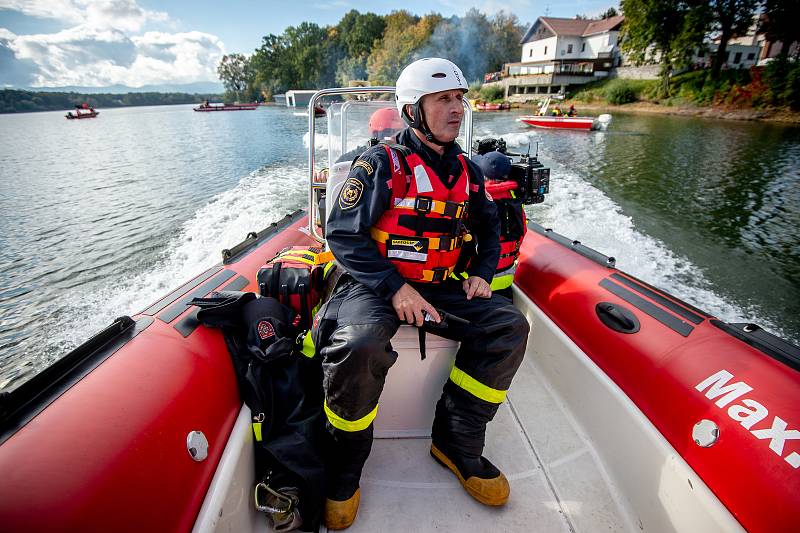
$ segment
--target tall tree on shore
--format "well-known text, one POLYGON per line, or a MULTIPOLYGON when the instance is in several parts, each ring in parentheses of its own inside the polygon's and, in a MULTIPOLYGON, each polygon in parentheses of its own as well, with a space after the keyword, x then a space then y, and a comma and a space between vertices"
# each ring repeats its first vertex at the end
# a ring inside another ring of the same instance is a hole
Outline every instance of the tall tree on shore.
POLYGON ((272 34, 263 37, 261 45, 255 52, 251 58, 251 65, 254 72, 254 85, 268 98, 275 94, 285 91, 287 87, 291 87, 294 81, 294 74, 290 67, 286 53, 287 45, 284 37, 272 34))
POLYGON ((226 90, 233 95, 237 99, 243 98, 245 92, 253 77, 248 58, 242 54, 230 54, 223 56, 217 68, 217 73, 226 90))
POLYGON ((619 13, 617 11, 614 7, 610 7, 599 17, 604 20, 615 16, 618 16, 619 13))
POLYGON ((375 83, 393 85, 402 70, 411 60, 415 51, 425 43, 442 20, 441 16, 437 14, 430 14, 420 18, 404 10, 393 12, 385 16, 386 26, 382 39, 376 45, 369 57, 368 62, 369 79, 375 83))
POLYGON ((712 65, 712 79, 717 80, 726 56, 728 42, 733 36, 745 34, 754 22, 755 12, 760 0, 710 0, 710 15, 713 29, 719 33, 719 44, 712 65))
POLYGON ((362 14, 355 10, 351 10, 340 20, 334 30, 341 53, 337 60, 335 68, 335 76, 338 84, 345 85, 351 80, 362 80, 367 79, 367 60, 376 43, 380 40, 383 35, 386 25, 384 18, 373 13, 362 14))
POLYGON ((657 60, 661 65, 661 77, 660 96, 667 97, 670 93, 670 78, 674 70, 688 62, 696 50, 702 43, 708 23, 707 2, 700 0, 622 0, 621 7, 626 20, 623 25, 621 47, 635 63, 640 64, 657 60))
POLYGON ((800 0, 765 0, 763 16, 761 21, 760 28, 766 35, 769 42, 781 42, 781 49, 778 56, 784 60, 787 58, 792 43, 800 41, 800 26, 797 22, 800 17, 800 0))
POLYGON ((251 57, 251 66, 254 72, 254 83, 265 97, 291 89, 310 89, 332 84, 336 65, 330 65, 325 59, 330 56, 329 50, 330 44, 328 28, 323 28, 313 23, 304 22, 297 26, 290 26, 279 36, 272 34, 263 37, 261 45, 251 57))

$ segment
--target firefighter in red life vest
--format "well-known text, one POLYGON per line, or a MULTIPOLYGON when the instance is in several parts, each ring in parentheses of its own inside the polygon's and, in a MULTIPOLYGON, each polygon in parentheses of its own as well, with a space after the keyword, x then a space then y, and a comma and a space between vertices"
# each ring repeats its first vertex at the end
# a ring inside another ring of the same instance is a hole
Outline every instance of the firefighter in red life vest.
POLYGON ((496 271, 491 282, 492 290, 509 298, 513 297, 511 287, 516 269, 519 250, 527 230, 527 221, 523 206, 523 201, 516 193, 518 186, 516 181, 508 180, 508 176, 511 169, 511 161, 507 155, 497 150, 483 154, 474 156, 473 160, 484 173, 486 190, 492 198, 497 207, 500 220, 500 255, 496 271))
POLYGON ((509 483, 499 469, 482 456, 486 427, 501 404, 524 355, 529 328, 527 320, 505 297, 493 295, 490 286, 500 255, 499 222, 495 205, 487 198, 481 169, 467 159, 455 141, 464 115, 463 94, 469 89, 460 68, 446 59, 425 58, 406 66, 396 83, 396 105, 408 127, 396 136, 397 144, 372 146, 355 161, 329 216, 325 237, 342 274, 328 302, 320 309, 312 329, 313 340, 321 356, 324 376, 326 427, 329 437, 329 487, 324 519, 328 529, 346 529, 355 519, 360 499, 359 482, 363 465, 371 450, 373 427, 386 374, 398 357, 390 342, 402 322, 422 326, 425 312, 438 323, 438 309, 471 322, 471 327, 450 328, 442 335, 462 341, 454 365, 436 408, 430 455, 453 472, 470 495, 486 505, 504 505, 509 497, 509 483), (466 281, 450 278, 464 241, 471 237, 477 242, 477 255, 469 266, 466 281))

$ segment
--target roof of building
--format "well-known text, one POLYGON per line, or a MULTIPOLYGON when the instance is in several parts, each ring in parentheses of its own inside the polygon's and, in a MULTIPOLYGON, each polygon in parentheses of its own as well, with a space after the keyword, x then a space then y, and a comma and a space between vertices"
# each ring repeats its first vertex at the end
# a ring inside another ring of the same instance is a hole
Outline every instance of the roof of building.
POLYGON ((555 36, 588 36, 618 29, 624 20, 624 15, 618 15, 609 18, 600 20, 550 17, 539 17, 530 27, 521 41, 523 43, 529 42, 534 32, 534 28, 540 23, 550 30, 555 36))

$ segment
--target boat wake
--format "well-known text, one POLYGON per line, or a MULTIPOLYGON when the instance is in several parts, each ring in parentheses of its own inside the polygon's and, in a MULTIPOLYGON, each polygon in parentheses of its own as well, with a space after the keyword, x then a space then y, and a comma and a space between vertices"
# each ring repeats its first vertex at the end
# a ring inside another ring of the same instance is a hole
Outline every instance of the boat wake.
MULTIPOLYGON (((765 318, 762 310, 756 306, 742 306, 725 299, 715 291, 713 284, 689 258, 674 253, 661 241, 643 233, 636 228, 631 217, 624 214, 620 206, 578 174, 549 157, 547 149, 540 146, 540 159, 551 168, 551 187, 544 203, 528 206, 526 211, 530 219, 565 236, 576 240, 606 255, 615 257, 617 267, 727 322, 754 322, 778 336, 789 338, 786 332, 772 321, 765 318)), ((536 133, 511 133, 496 136, 505 139, 510 151, 526 151, 529 142, 535 141, 536 133)))
MULTIPOLYGON (((143 270, 127 278, 110 280, 96 291, 83 295, 78 294, 66 300, 73 303, 63 315, 70 317, 55 331, 57 335, 48 340, 51 356, 64 353, 83 342, 118 316, 137 313, 171 290, 221 261, 221 250, 242 241, 249 232, 258 231, 304 205, 307 201, 304 186, 306 175, 301 166, 293 168, 270 166, 254 171, 245 177, 233 188, 215 196, 180 227, 177 236, 166 245, 158 258, 143 270)), ((38 345, 37 353, 43 348, 38 345)))

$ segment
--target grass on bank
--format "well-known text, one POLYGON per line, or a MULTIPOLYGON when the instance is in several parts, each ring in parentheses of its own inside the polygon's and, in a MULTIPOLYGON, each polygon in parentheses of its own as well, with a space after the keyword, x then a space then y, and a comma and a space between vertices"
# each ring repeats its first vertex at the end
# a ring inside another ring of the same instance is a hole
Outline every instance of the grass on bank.
POLYGON ((504 89, 501 84, 491 85, 483 85, 479 82, 471 85, 467 94, 467 99, 476 99, 486 101, 492 103, 502 103, 504 100, 504 89))
POLYGON ((754 67, 750 69, 734 69, 722 71, 718 80, 711 80, 711 71, 701 70, 684 73, 673 77, 670 83, 670 96, 665 98, 659 97, 660 81, 621 79, 604 80, 588 84, 571 98, 580 102, 619 105, 640 101, 669 106, 718 106, 759 109, 781 107, 800 110, 800 62, 784 62, 774 61, 766 67, 754 67))

